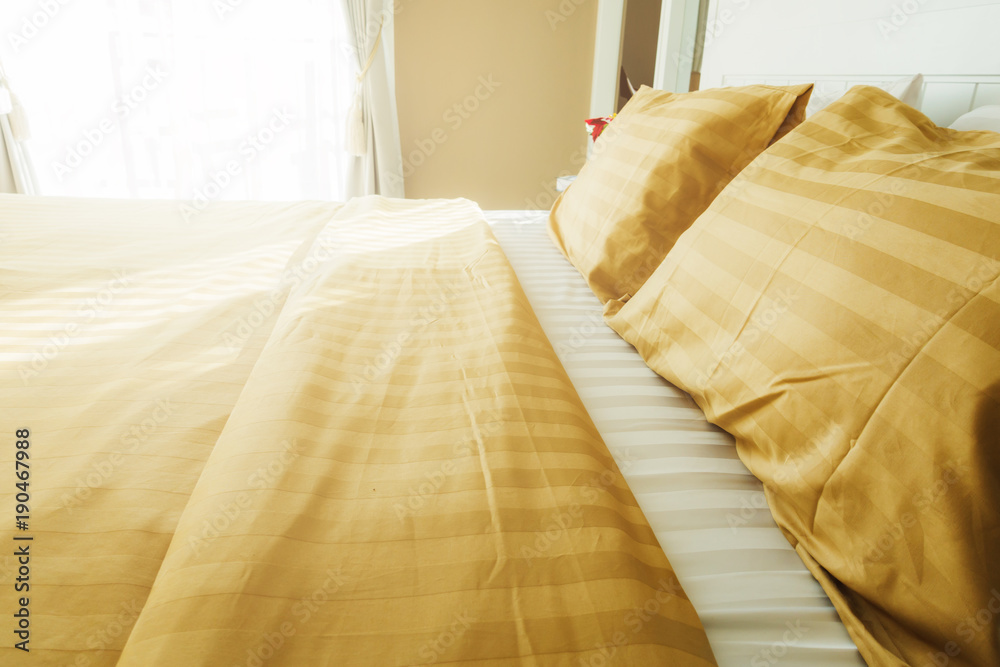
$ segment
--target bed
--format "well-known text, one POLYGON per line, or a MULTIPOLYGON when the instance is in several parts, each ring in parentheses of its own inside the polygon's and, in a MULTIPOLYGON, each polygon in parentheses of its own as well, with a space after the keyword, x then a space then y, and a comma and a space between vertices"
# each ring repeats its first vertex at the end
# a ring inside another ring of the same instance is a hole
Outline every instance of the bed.
MULTIPOLYGON (((644 298, 645 284, 631 299, 602 301, 582 258, 569 249, 566 211, 481 213, 470 201, 359 199, 346 203, 217 204, 190 223, 177 202, 86 201, 4 195, 3 423, 12 441, 4 455, 18 486, 4 495, 16 514, 3 569, 20 586, 3 594, 17 625, 4 664, 582 664, 857 665, 890 663, 856 635, 779 514, 732 435, 711 423, 703 385, 681 390, 623 316, 644 298)), ((741 170, 699 221, 746 197, 767 169, 755 167, 801 136, 795 130, 741 170)), ((765 139, 808 97, 808 85, 754 88, 754 95, 784 100, 765 139)), ((970 535, 988 560, 996 542, 992 520, 983 513, 970 535)), ((859 104, 891 100, 878 89, 862 87, 847 94, 859 104)), ((655 284, 673 252, 644 281, 655 284)), ((871 226, 843 231, 848 238, 870 232, 871 226)), ((991 132, 960 135, 991 142, 991 132)), ((996 437, 989 425, 976 439, 996 437)))
POLYGON ((609 651, 632 663, 712 664, 712 653, 689 601, 540 328, 482 215, 472 203, 361 198, 345 204, 222 205, 188 225, 174 203, 51 201, 9 196, 3 201, 7 230, 6 295, 3 421, 17 441, 7 450, 21 485, 9 499, 20 502, 7 565, 24 586, 5 601, 16 609, 20 646, 5 646, 5 663, 90 664, 419 664, 433 662, 591 661, 609 651))
MULTIPOLYGON (((5 262, 8 286, 15 275, 32 287, 6 294, 3 424, 31 431, 30 521, 28 530, 7 537, 31 536, 31 652, 22 658, 46 664, 128 664, 119 655, 145 607, 145 597, 190 498, 288 296, 328 255, 303 253, 305 244, 335 253, 340 243, 325 243, 318 230, 340 205, 218 205, 193 229, 176 216, 177 204, 33 200, 10 194, 3 203, 8 238, 32 238, 21 263, 5 262), (235 225, 246 235, 244 245, 231 239, 235 225), (83 620, 66 613, 79 603, 83 620)), ((743 665, 780 656, 794 664, 864 665, 828 600, 771 519, 761 487, 737 457, 729 435, 710 424, 691 399, 650 370, 634 350, 602 322, 600 301, 547 237, 547 212, 488 212, 486 216, 547 336, 699 614, 719 665, 743 665)), ((270 664, 308 664, 299 654, 277 651, 273 644, 290 642, 335 593, 345 573, 324 568, 314 587, 286 606, 287 621, 273 620, 230 657, 253 663, 275 649, 270 664)), ((231 493, 232 500, 210 511, 182 545, 194 554, 211 553, 214 541, 224 540, 250 501, 231 493)), ((241 489, 249 495, 279 481, 301 454, 301 446, 282 437, 278 446, 248 467, 241 489)), ((433 468, 394 504, 393 519, 420 515, 440 488, 433 468)), ((393 368, 391 345, 377 350, 350 381, 369 381, 393 368)), ((184 657, 185 664, 219 664, 216 652, 184 657)), ((14 551, 3 558, 4 571, 13 578, 20 564, 14 551)), ((144 652, 139 664, 176 664, 174 655, 152 659, 144 652)), ((409 662, 420 664, 437 650, 416 648, 409 662)), ((417 314, 410 331, 419 332, 423 316, 417 314)))
POLYGON ((1000 318, 1000 135, 988 131, 997 78, 984 74, 901 76, 817 74, 771 69, 771 75, 716 71, 721 90, 676 97, 643 88, 608 128, 580 176, 550 211, 481 211, 472 201, 357 199, 348 202, 216 203, 190 219, 181 203, 0 196, 0 415, 6 467, 2 610, 9 624, 0 659, 4 665, 722 665, 986 665, 1000 662, 1000 318), (815 83, 830 105, 806 118, 815 83), (943 127, 977 106, 958 132, 943 127))

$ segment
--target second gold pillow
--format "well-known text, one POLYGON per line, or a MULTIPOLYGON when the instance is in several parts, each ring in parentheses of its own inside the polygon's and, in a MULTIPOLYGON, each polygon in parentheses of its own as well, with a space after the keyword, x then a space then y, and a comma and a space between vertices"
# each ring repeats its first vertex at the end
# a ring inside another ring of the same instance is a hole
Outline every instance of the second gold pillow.
POLYGON ((585 278, 594 292, 603 302, 628 300, 659 265, 676 240, 709 205, 726 184, 770 144, 802 122, 812 84, 783 87, 759 85, 675 94, 642 87, 598 139, 592 156, 572 186, 554 203, 548 227, 556 244, 585 278))

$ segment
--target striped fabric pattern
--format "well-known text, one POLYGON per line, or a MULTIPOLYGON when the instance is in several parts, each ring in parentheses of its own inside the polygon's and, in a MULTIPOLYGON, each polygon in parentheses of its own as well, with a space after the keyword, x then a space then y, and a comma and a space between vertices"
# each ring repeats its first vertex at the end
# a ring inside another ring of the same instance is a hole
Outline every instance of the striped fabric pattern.
POLYGON ((547 212, 487 212, 487 217, 548 337, 668 557, 680 581, 699 614, 720 667, 785 664, 800 667, 861 667, 865 664, 827 596, 772 519, 761 484, 740 461, 731 436, 709 422, 691 398, 648 368, 634 349, 602 321, 602 305, 579 274, 546 236, 547 212))
POLYGON ((556 201, 551 211, 550 230, 555 243, 586 279, 602 303, 632 296, 664 258, 680 234, 689 227, 734 176, 766 147, 801 122, 812 84, 784 87, 759 85, 676 94, 642 87, 603 132, 578 178, 556 201))
POLYGON ((186 223, 177 202, 127 202, 0 195, 0 425, 5 440, 0 455, 6 478, 0 490, 0 503, 6 512, 2 529, 0 606, 9 620, 19 597, 29 598, 31 632, 28 653, 14 648, 8 622, 0 652, 2 665, 115 665, 148 595, 181 513, 268 336, 286 295, 313 260, 306 254, 320 230, 340 207, 332 204, 216 204, 186 223), (26 531, 15 530, 14 432, 29 429, 29 517, 26 531), (15 592, 13 582, 20 566, 12 545, 30 545, 29 589, 15 592), (31 542, 11 541, 28 535, 31 542))
MULTIPOLYGON (((467 202, 406 202, 366 197, 337 209, 305 204, 325 226, 290 225, 240 210, 249 227, 231 257, 223 238, 191 230, 198 240, 169 240, 140 254, 139 231, 114 234, 148 204, 100 205, 96 210, 119 218, 97 249, 83 242, 89 233, 70 233, 86 261, 96 254, 106 264, 135 252, 135 263, 152 262, 145 289, 107 318, 94 338, 120 349, 124 364, 109 358, 95 369, 83 349, 48 379, 58 401, 46 401, 41 391, 20 392, 6 373, 4 426, 31 426, 37 461, 36 555, 38 592, 31 602, 37 630, 30 655, 5 646, 0 659, 6 665, 114 664, 119 665, 410 665, 414 664, 543 665, 658 664, 708 666, 716 664, 696 612, 540 327, 501 249, 475 206, 467 202), (65 487, 116 450, 123 419, 153 392, 164 391, 202 420, 169 421, 153 447, 125 456, 104 493, 94 493, 73 516, 56 505, 65 487), (239 370, 224 365, 224 330, 231 315, 225 295, 243 295, 281 281, 290 261, 300 268, 266 334, 255 332, 239 370), (203 286, 186 277, 213 256, 222 264, 203 286), (174 301, 167 306, 153 298, 159 288, 174 301)), ((14 292, 6 327, 31 330, 29 299, 47 298, 45 275, 70 288, 95 270, 44 264, 46 271, 29 272, 28 263, 45 257, 45 237, 25 232, 25 261, 9 277, 26 288, 14 292)), ((35 223, 58 226, 35 211, 35 223)))
POLYGON ((768 149, 731 184, 679 242, 643 288, 609 321, 658 373, 692 394, 709 419, 734 435, 741 458, 764 485, 775 520, 828 593, 869 664, 1000 665, 998 618, 1000 587, 1000 321, 1000 134, 946 130, 877 88, 858 87, 768 149))

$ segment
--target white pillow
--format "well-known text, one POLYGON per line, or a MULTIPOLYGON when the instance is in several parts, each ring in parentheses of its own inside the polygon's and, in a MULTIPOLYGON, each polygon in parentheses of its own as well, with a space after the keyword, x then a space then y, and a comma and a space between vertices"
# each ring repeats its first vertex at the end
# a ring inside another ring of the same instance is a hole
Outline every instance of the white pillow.
POLYGON ((953 122, 949 127, 956 130, 987 130, 995 132, 1000 132, 1000 105, 991 105, 979 107, 963 115, 953 122))
MULTIPOLYGON (((870 84, 887 92, 909 106, 916 107, 919 101, 923 83, 923 74, 917 74, 910 77, 904 77, 895 81, 870 84)), ((806 110, 807 117, 822 109, 836 101, 848 91, 842 88, 824 92, 822 82, 817 82, 815 86, 806 110)))

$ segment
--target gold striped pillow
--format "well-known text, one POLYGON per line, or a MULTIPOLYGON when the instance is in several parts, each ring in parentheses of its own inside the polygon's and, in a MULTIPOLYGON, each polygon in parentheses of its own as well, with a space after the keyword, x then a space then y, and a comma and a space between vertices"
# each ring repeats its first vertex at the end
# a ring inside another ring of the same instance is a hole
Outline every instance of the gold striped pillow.
POLYGON ((1000 161, 1000 133, 946 130, 877 88, 858 87, 768 149, 727 188, 681 239, 644 287, 609 322, 637 348, 653 369, 691 394, 712 421, 734 434, 742 461, 763 481, 775 519, 832 599, 868 664, 1000 664, 997 628, 1000 609, 1000 161))
POLYGON ((660 263, 679 235, 703 212, 723 187, 767 146, 802 121, 812 84, 787 87, 753 86, 675 94, 642 87, 604 131, 575 183, 556 201, 551 212, 549 228, 555 242, 603 302, 632 296, 660 263))

